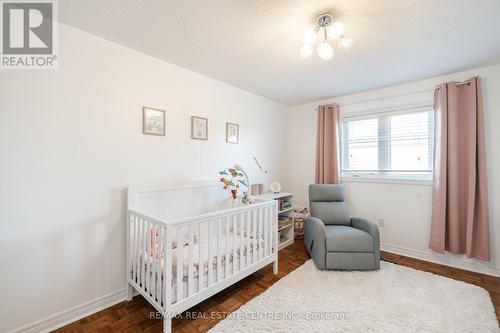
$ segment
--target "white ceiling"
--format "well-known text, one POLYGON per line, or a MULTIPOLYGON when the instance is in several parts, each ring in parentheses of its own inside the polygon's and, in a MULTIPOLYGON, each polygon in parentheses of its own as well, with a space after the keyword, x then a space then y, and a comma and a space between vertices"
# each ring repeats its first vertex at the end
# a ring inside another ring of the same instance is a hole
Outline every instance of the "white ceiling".
POLYGON ((197 0, 143 0, 59 0, 59 17, 62 22, 230 84, 289 105, 293 105, 429 77, 500 62, 500 0, 340 0, 334 1, 312 0, 197 0), (335 57, 325 62, 315 55, 305 61, 298 54, 302 32, 313 25, 316 15, 330 9, 338 19, 345 24, 346 32, 356 40, 351 50, 344 52, 335 47, 335 57))

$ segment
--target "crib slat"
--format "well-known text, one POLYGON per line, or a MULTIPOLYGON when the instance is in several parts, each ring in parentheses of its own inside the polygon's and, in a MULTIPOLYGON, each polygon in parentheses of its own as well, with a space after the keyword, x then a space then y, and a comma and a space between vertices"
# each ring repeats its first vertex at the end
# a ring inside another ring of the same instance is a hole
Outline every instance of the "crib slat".
POLYGON ((265 257, 267 256, 268 246, 268 237, 269 239, 268 230, 269 232, 267 225, 268 227, 268 212, 267 214, 268 209, 269 208, 265 207, 261 210, 263 210, 263 233, 264 237, 263 256, 265 257))
POLYGON ((148 242, 147 246, 148 250, 148 259, 147 263, 148 263, 147 267, 146 282, 148 294, 151 296, 152 286, 151 287, 152 277, 152 270, 154 265, 153 254, 152 256, 153 239, 153 235, 154 233, 152 227, 152 223, 148 221, 147 223, 148 229, 148 242))
POLYGON ((145 222, 142 218, 140 219, 141 223, 142 234, 141 243, 141 286, 143 290, 145 287, 145 270, 146 264, 145 259, 146 249, 147 239, 148 239, 145 222))
POLYGON ((156 298, 160 303, 161 301, 161 294, 160 281, 162 276, 162 270, 161 272, 162 264, 162 257, 161 250, 163 247, 164 238, 162 234, 163 229, 161 226, 157 226, 158 230, 157 237, 157 246, 155 249, 156 268, 155 287, 155 292, 156 298))
POLYGON ((235 274, 236 272, 236 260, 237 256, 236 249, 236 244, 237 224, 237 214, 233 214, 232 218, 233 232, 232 246, 232 250, 231 250, 233 254, 232 257, 233 258, 232 263, 232 274, 235 274))
POLYGON ((150 238, 150 234, 148 228, 149 224, 146 219, 143 221, 144 239, 143 237, 144 245, 144 254, 143 259, 144 257, 143 270, 144 274, 143 275, 143 289, 147 289, 148 288, 147 283, 147 276, 149 265, 148 266, 149 261, 148 252, 148 245, 150 238))
POLYGON ((267 247, 267 236, 266 238, 267 230, 266 224, 267 216, 267 208, 265 207, 263 208, 262 209, 262 216, 261 220, 262 226, 262 239, 263 243, 262 250, 262 257, 263 259, 266 255, 267 247))
POLYGON ((239 241, 240 245, 239 264, 239 270, 242 270, 244 267, 243 263, 244 257, 244 220, 245 214, 244 212, 239 215, 239 241))
POLYGON ((274 220, 273 207, 270 207, 269 210, 269 219, 268 223, 269 231, 269 255, 271 255, 275 252, 273 250, 275 249, 273 245, 274 239, 273 234, 278 231, 277 230, 273 230, 274 223, 273 218, 274 220))
POLYGON ((158 300, 159 300, 160 304, 162 303, 163 291, 165 289, 162 285, 163 281, 166 277, 165 273, 166 271, 165 269, 161 269, 166 267, 165 265, 164 258, 166 255, 165 249, 166 247, 165 230, 164 226, 159 226, 159 238, 158 257, 157 278, 157 282, 156 286, 157 292, 156 292, 158 300))
POLYGON ((153 264, 151 260, 151 243, 152 239, 151 228, 151 223, 149 223, 150 222, 146 220, 146 229, 148 233, 148 239, 146 245, 146 274, 144 277, 144 284, 146 285, 146 289, 149 296, 151 293, 151 284, 150 286, 151 272, 152 264, 153 264))
POLYGON ((265 232, 264 227, 264 219, 266 215, 265 212, 265 207, 259 210, 259 223, 260 233, 260 237, 259 239, 262 244, 262 251, 259 251, 260 257, 259 255, 259 260, 264 258, 265 253, 266 241, 265 243, 264 232, 265 232))
POLYGON ((149 247, 151 236, 149 222, 146 220, 144 220, 145 239, 144 237, 145 244, 144 249, 145 249, 144 254, 145 252, 144 277, 144 286, 143 288, 149 292, 149 284, 148 286, 149 280, 148 282, 149 274, 149 267, 150 269, 149 262, 149 257, 150 259, 149 252, 149 247))
POLYGON ((137 269, 138 255, 137 257, 138 251, 137 247, 138 233, 137 218, 134 214, 133 219, 133 231, 134 235, 133 252, 133 257, 132 255, 133 261, 133 273, 132 278, 134 282, 137 282, 137 269))
POLYGON ((128 213, 127 216, 127 233, 126 237, 127 245, 126 243, 127 256, 127 260, 126 265, 127 269, 126 274, 126 282, 127 280, 127 283, 129 278, 133 278, 133 269, 132 265, 133 251, 133 217, 132 215, 128 213))
POLYGON ((269 234, 268 240, 267 238, 268 248, 268 255, 271 255, 272 253, 272 228, 271 230, 272 222, 272 209, 270 206, 267 210, 268 213, 267 218, 267 222, 266 227, 269 231, 268 236, 269 234))
POLYGON ((152 293, 152 272, 154 264, 153 248, 154 234, 153 225, 152 223, 148 221, 147 223, 148 227, 148 260, 147 273, 146 277, 147 281, 148 295, 149 293, 152 297, 151 291, 152 293), (151 262, 151 264, 148 263, 151 262))
POLYGON ((264 243, 264 257, 267 257, 269 254, 269 249, 270 251, 269 244, 269 221, 269 209, 270 208, 266 207, 263 210, 263 216, 264 214, 263 221, 264 243))
POLYGON ((157 243, 157 226, 156 224, 152 224, 152 233, 153 231, 151 248, 152 252, 152 267, 150 283, 151 295, 156 301, 156 275, 157 257, 156 253, 157 243))
POLYGON ((154 299, 161 303, 161 288, 159 283, 162 276, 164 277, 162 269, 162 259, 161 250, 163 247, 164 237, 162 233, 164 228, 158 225, 157 226, 156 245, 154 250, 155 262, 155 269, 154 276, 155 274, 154 285, 154 299))
POLYGON ((140 257, 140 223, 139 219, 136 215, 134 218, 135 227, 136 231, 136 237, 135 252, 134 256, 135 260, 134 262, 135 268, 135 279, 134 281, 139 284, 140 283, 139 279, 140 275, 139 268, 140 270, 140 263, 139 265, 140 257))
POLYGON ((269 247, 267 242, 269 238, 269 229, 267 226, 269 225, 268 220, 268 209, 269 208, 265 207, 262 210, 262 233, 264 237, 264 245, 262 249, 263 251, 262 256, 265 258, 267 255, 267 251, 269 251, 269 247))
POLYGON ((202 258, 202 239, 203 241, 202 232, 202 225, 203 221, 198 224, 198 292, 201 291, 202 287, 202 280, 204 276, 204 258, 202 258))
POLYGON ((253 258, 252 263, 256 263, 257 259, 256 260, 257 252, 257 211, 253 210, 251 214, 252 214, 252 218, 253 236, 253 258))
POLYGON ((143 268, 143 258, 144 252, 143 247, 144 243, 143 238, 143 222, 141 218, 139 218, 140 237, 139 242, 139 270, 138 283, 142 288, 142 280, 143 272, 142 274, 143 268))
POLYGON ((250 250, 251 240, 251 213, 249 210, 246 214, 246 220, 247 240, 246 259, 246 266, 249 266, 251 261, 250 258, 251 254, 250 250))
POLYGON ((146 220, 144 220, 145 240, 145 245, 144 249, 145 249, 144 253, 145 253, 144 278, 144 287, 143 287, 149 294, 149 270, 150 266, 149 264, 150 258, 149 247, 151 239, 150 226, 149 222, 146 220))
POLYGON ((138 241, 137 248, 138 246, 137 261, 137 284, 141 286, 141 279, 142 251, 142 224, 140 218, 137 218, 138 236, 138 241))
POLYGON ((261 240, 261 238, 262 228, 260 224, 261 218, 260 209, 257 209, 256 213, 255 211, 256 219, 255 217, 255 222, 257 225, 257 236, 256 234, 257 242, 257 257, 256 261, 259 261, 260 259, 260 251, 262 247, 261 240))
POLYGON ((221 246, 223 241, 221 232, 222 232, 221 223, 222 223, 222 219, 217 219, 217 232, 216 236, 217 242, 217 251, 216 272, 216 282, 219 282, 221 278, 222 272, 221 273, 222 267, 222 253, 221 246))
POLYGON ((193 225, 188 225, 189 240, 188 241, 188 290, 187 294, 189 298, 193 293, 193 288, 194 284, 193 277, 193 268, 194 262, 193 258, 194 246, 194 238, 193 225))
POLYGON ((207 231, 208 237, 207 236, 208 248, 208 255, 207 264, 208 266, 207 287, 209 287, 212 285, 213 281, 212 274, 213 276, 213 266, 212 262, 214 255, 212 247, 214 246, 213 243, 212 239, 213 235, 212 229, 218 227, 216 226, 217 220, 218 219, 214 219, 216 220, 208 221, 207 227, 207 231), (215 221, 215 224, 212 223, 215 221))
POLYGON ((183 256, 184 245, 183 238, 183 229, 182 225, 178 227, 177 228, 177 246, 176 250, 177 254, 177 277, 176 281, 177 285, 177 293, 176 302, 179 302, 183 297, 183 261, 184 263, 183 256))
POLYGON ((163 268, 163 272, 164 280, 162 284, 163 290, 164 290, 163 295, 163 305, 165 309, 171 305, 172 301, 172 266, 172 228, 163 228, 164 237, 165 241, 163 250, 164 252, 164 261, 165 263, 163 268))
POLYGON ((258 211, 258 239, 259 249, 258 256, 258 260, 261 260, 262 258, 262 254, 264 249, 263 238, 263 230, 262 226, 263 214, 263 208, 260 208, 258 211))
POLYGON ((265 258, 268 254, 269 248, 268 239, 269 241, 269 227, 268 229, 269 222, 268 213, 268 209, 267 207, 263 209, 263 223, 264 243, 264 256, 265 258))
POLYGON ((225 219, 225 273, 224 278, 227 278, 229 275, 229 242, 230 234, 229 217, 226 216, 225 219))

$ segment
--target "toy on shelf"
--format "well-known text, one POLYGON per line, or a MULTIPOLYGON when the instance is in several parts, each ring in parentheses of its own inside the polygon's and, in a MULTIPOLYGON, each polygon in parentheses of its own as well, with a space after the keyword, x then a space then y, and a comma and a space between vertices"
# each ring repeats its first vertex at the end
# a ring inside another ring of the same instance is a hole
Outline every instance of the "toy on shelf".
POLYGON ((294 227, 295 239, 300 239, 304 237, 304 220, 310 216, 310 214, 307 208, 295 208, 293 212, 295 226, 294 227))

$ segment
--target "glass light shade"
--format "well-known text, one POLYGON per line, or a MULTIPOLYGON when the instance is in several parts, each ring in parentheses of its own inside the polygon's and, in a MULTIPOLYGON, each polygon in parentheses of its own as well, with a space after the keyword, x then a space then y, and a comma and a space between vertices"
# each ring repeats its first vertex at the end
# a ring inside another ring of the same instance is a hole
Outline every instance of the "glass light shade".
POLYGON ((338 47, 342 49, 346 50, 350 49, 353 43, 353 38, 351 37, 342 36, 338 44, 338 47))
POLYGON ((305 59, 309 58, 312 55, 313 51, 313 47, 309 44, 303 44, 301 48, 300 49, 300 56, 305 59))
POLYGON ((307 29, 303 34, 303 42, 310 45, 314 44, 314 43, 316 39, 316 33, 314 29, 307 29))
POLYGON ((334 50, 333 48, 328 42, 324 41, 318 46, 317 51, 318 56, 324 60, 328 60, 332 58, 334 54, 334 50))
POLYGON ((342 34, 344 30, 344 25, 340 22, 333 22, 329 28, 329 36, 330 38, 335 39, 339 38, 342 34))

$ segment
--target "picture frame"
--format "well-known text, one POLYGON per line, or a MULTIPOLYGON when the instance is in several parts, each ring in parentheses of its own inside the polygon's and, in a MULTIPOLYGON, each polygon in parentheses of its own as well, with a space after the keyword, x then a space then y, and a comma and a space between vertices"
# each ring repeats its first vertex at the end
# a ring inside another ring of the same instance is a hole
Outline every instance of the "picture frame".
POLYGON ((226 141, 227 143, 238 144, 239 142, 239 125, 234 123, 226 122, 226 141))
POLYGON ((191 116, 191 139, 198 140, 208 140, 208 118, 201 117, 197 116, 191 116))
POLYGON ((165 136, 165 127, 166 123, 165 116, 165 110, 158 109, 149 107, 143 106, 143 134, 148 135, 165 136))

